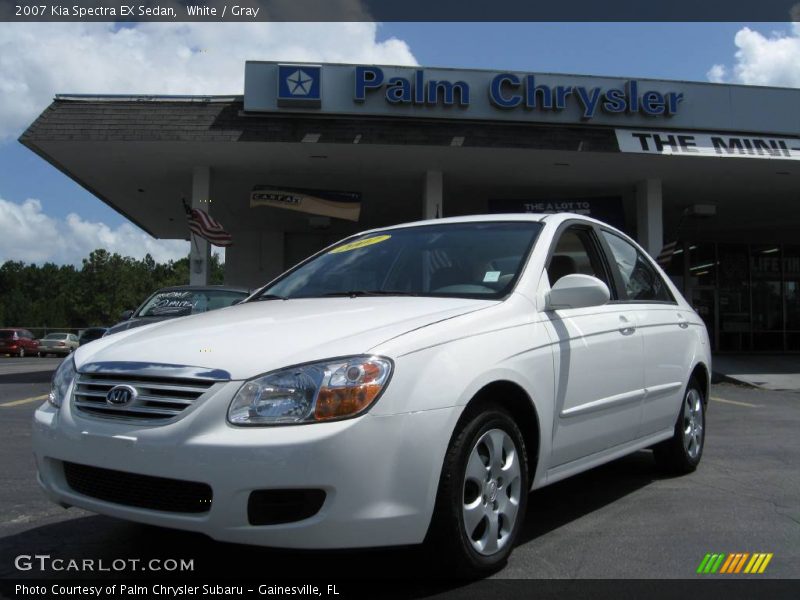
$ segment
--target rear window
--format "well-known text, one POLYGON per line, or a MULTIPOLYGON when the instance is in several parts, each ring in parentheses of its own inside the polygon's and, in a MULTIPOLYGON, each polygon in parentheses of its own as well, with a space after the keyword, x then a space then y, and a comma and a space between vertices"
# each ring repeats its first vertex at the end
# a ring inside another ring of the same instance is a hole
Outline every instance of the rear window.
POLYGON ((67 339, 67 334, 49 334, 44 338, 42 339, 49 340, 63 340, 67 339))
POLYGON ((157 292, 147 300, 135 316, 139 317, 169 317, 189 315, 227 307, 247 297, 247 292, 231 290, 202 289, 198 290, 170 290, 157 292))
POLYGON ((0 339, 9 339, 13 338, 15 331, 6 330, 4 331, 0 331, 0 339))

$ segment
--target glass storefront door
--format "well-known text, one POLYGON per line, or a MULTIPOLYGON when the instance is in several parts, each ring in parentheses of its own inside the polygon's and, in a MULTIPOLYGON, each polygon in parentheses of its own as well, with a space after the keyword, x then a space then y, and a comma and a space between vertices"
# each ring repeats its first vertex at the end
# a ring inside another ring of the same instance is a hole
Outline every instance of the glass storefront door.
POLYGON ((714 350, 726 352, 748 351, 777 352, 800 352, 800 245, 688 242, 683 242, 666 271, 706 323, 714 350))
POLYGON ((783 266, 786 334, 786 350, 800 352, 800 245, 784 245, 783 250, 783 266))

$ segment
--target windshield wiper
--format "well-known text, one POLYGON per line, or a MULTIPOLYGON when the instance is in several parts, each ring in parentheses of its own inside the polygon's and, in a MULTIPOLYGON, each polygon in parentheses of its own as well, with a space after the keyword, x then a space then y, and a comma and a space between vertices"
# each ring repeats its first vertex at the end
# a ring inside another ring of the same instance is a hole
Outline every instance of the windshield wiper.
POLYGON ((251 301, 279 300, 288 300, 288 297, 274 294, 264 294, 252 299, 251 301))
POLYGON ((330 292, 321 295, 325 297, 349 297, 353 298, 363 296, 418 296, 415 293, 395 290, 352 290, 348 291, 330 292))

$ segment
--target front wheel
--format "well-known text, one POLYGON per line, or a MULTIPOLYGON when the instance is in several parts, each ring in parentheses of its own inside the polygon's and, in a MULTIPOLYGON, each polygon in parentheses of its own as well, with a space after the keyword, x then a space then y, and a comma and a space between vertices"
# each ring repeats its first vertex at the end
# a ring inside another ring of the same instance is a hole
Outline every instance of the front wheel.
POLYGON ((440 558, 449 563, 462 575, 478 574, 495 570, 504 564, 512 550, 524 519, 528 493, 528 467, 525 446, 520 430, 510 415, 499 407, 486 407, 471 416, 454 435, 445 458, 431 530, 427 540, 440 558))
POLYGON ((25 356, 25 349, 22 347, 20 347, 18 351, 18 357, 20 358, 24 358, 25 356))
POLYGON ((687 386, 681 410, 676 423, 673 437, 658 444, 653 448, 655 460, 659 468, 667 472, 679 474, 684 474, 692 472, 696 469, 702 457, 705 435, 705 406, 704 395, 701 387, 696 380, 692 379, 687 386))

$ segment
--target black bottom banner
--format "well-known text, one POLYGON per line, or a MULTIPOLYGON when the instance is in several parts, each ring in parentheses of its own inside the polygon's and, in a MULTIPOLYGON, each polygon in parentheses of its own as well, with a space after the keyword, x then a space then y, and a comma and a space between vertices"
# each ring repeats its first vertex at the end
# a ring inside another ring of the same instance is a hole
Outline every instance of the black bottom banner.
POLYGON ((446 580, 414 580, 410 573, 408 578, 393 580, 296 581, 261 581, 250 579, 213 582, 170 580, 89 580, 81 579, 59 580, 11 579, 0 580, 0 597, 9 599, 46 598, 72 599, 121 597, 186 599, 214 597, 239 598, 277 598, 343 600, 369 598, 434 598, 444 600, 515 600, 525 598, 561 600, 570 598, 600 600, 699 598, 706 600, 733 600, 741 598, 789 599, 796 600, 800 595, 800 580, 715 579, 701 580, 512 580, 490 579, 474 581, 446 580))

